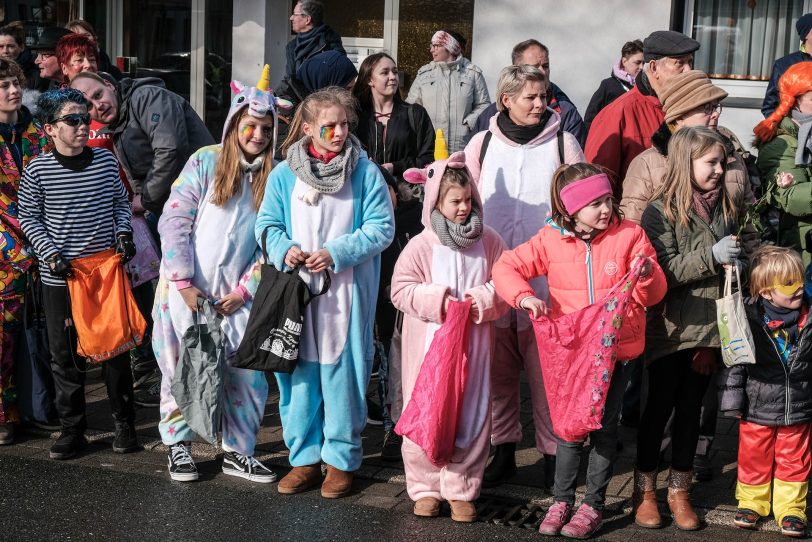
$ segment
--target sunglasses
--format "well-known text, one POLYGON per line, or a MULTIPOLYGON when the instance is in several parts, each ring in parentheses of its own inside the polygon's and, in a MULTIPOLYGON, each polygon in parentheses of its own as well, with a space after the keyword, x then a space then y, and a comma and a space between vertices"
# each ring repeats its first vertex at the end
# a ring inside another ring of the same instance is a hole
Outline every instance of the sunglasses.
POLYGON ((797 281, 787 285, 779 284, 773 284, 772 289, 776 291, 785 296, 792 296, 796 293, 803 287, 803 282, 797 281))
POLYGON ((90 114, 86 113, 85 114, 71 113, 57 118, 52 120, 49 124, 55 124, 60 121, 71 127, 76 127, 82 124, 89 125, 91 120, 90 114))

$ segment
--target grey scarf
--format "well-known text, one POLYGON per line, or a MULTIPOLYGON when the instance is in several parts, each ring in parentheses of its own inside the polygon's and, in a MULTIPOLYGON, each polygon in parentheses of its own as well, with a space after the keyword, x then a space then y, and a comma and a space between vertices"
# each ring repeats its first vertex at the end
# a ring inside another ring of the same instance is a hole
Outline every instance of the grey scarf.
POLYGON ((795 109, 791 111, 792 119, 799 123, 798 146, 796 151, 795 162, 796 165, 805 165, 809 164, 812 157, 812 140, 810 140, 810 133, 812 133, 812 114, 804 114, 795 109))
POLYGON ((474 206, 466 222, 462 224, 458 224, 445 218, 440 211, 436 209, 431 212, 430 219, 432 228, 442 244, 454 250, 462 250, 471 246, 480 238, 483 228, 482 223, 478 209, 474 206))
POLYGON ((308 154, 310 142, 310 137, 304 137, 289 147, 287 154, 287 163, 297 177, 320 193, 331 194, 338 192, 354 170, 359 160, 361 149, 360 141, 354 135, 350 134, 341 153, 326 164, 308 154))

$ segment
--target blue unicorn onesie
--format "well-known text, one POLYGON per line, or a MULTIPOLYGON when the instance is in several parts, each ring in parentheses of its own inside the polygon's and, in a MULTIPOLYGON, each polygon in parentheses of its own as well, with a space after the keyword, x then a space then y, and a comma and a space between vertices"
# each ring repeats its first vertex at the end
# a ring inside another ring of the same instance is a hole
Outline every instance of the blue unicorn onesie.
MULTIPOLYGON (((193 285, 205 296, 218 299, 230 293, 238 293, 245 304, 223 319, 221 326, 225 339, 226 356, 229 362, 236 353, 246 327, 253 297, 259 282, 259 248, 252 234, 256 219, 252 183, 265 181, 259 178, 264 159, 271 159, 273 151, 262 153, 250 164, 241 153, 241 188, 224 205, 215 205, 212 201, 217 163, 223 152, 223 144, 202 147, 191 156, 172 188, 158 225, 163 253, 159 280, 152 315, 155 322, 152 345, 162 373, 159 430, 164 444, 171 445, 191 440, 194 434, 184 419, 170 390, 172 380, 180 354, 183 334, 193 324, 193 314, 177 290, 193 285)), ((228 367, 224 381, 225 397, 222 422, 222 446, 225 451, 252 457, 268 393, 268 385, 263 372, 228 367)), ((237 93, 232 101, 223 132, 223 143, 241 109, 248 108, 248 115, 260 118, 272 113, 274 120, 274 134, 271 145, 275 144, 277 98, 269 91, 267 65, 257 87, 246 87, 234 80, 232 87, 237 93)))
MULTIPOLYGON (((366 423, 366 393, 373 357, 373 328, 380 269, 380 254, 392 241, 394 234, 393 210, 388 189, 376 165, 367 158, 355 136, 349 134, 342 152, 326 165, 308 156, 309 137, 305 136, 289 148, 286 159, 271 172, 256 223, 256 236, 259 243, 266 234, 269 263, 281 270, 289 270, 283 260, 293 245, 308 253, 326 248, 332 258, 330 290, 307 305, 300 342, 298 363, 291 374, 276 373, 280 395, 280 413, 285 444, 290 450, 289 460, 293 467, 314 466, 321 462, 345 472, 357 471, 362 461, 361 433, 366 423)), ((302 265, 297 272, 314 292, 322 288, 323 273, 312 274, 302 265)))

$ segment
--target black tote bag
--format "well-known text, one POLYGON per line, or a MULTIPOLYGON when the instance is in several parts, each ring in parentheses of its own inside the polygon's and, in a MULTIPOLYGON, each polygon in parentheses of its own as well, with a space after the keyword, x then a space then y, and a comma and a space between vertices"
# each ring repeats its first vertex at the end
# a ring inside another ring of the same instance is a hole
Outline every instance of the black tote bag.
MULTIPOLYGON (((311 300, 327 292, 331 283, 330 273, 325 270, 325 278, 321 291, 313 294, 295 269, 289 272, 283 272, 268 264, 262 264, 260 281, 249 316, 246 330, 231 366, 237 368, 286 373, 292 373, 298 360, 299 342, 304 321, 304 310, 311 300)), ((264 234, 262 251, 268 261, 264 234)))

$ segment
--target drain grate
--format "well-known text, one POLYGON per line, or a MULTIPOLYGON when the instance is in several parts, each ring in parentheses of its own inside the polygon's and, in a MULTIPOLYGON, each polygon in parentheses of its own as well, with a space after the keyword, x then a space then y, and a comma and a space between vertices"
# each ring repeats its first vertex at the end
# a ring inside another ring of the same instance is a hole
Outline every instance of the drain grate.
POLYGON ((491 497, 485 497, 477 500, 477 513, 479 521, 507 527, 517 527, 537 530, 546 512, 543 508, 537 505, 514 500, 491 497))

